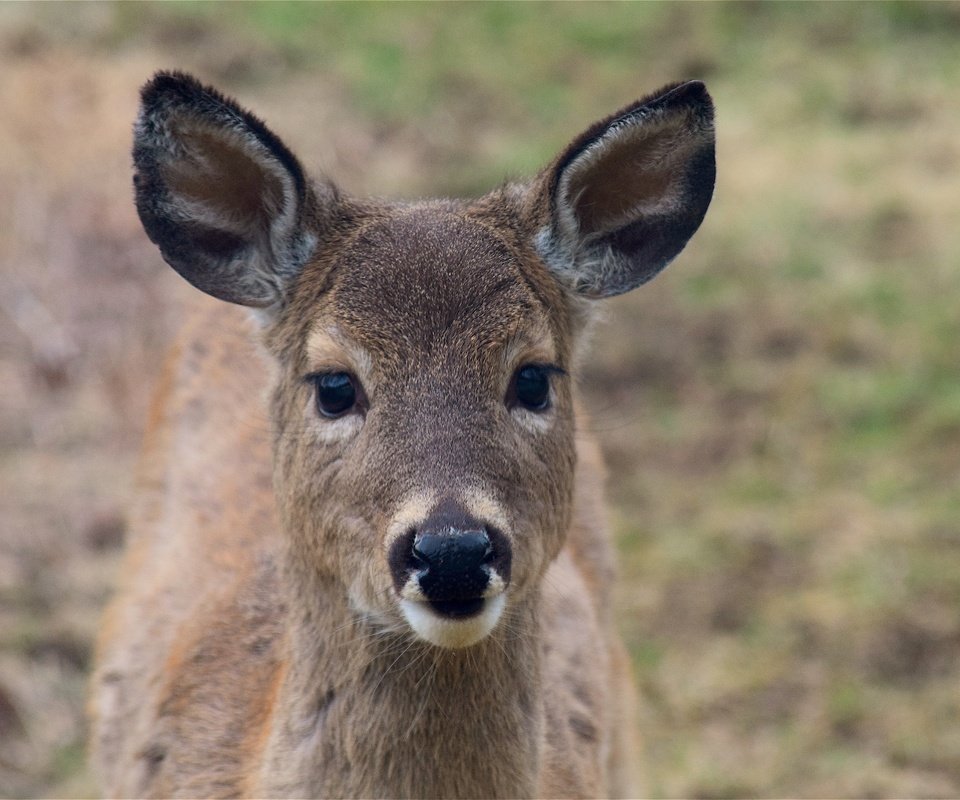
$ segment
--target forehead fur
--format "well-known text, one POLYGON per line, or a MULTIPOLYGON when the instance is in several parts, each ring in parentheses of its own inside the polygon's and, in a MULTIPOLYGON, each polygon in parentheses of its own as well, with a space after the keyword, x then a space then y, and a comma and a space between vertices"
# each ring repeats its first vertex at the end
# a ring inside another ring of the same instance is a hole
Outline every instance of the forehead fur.
POLYGON ((331 323, 367 347, 378 351, 402 349, 410 353, 432 354, 439 346, 465 344, 474 352, 500 348, 528 332, 545 329, 551 317, 546 300, 531 282, 521 254, 482 222, 446 208, 424 207, 408 209, 365 226, 337 262, 325 311, 331 323))

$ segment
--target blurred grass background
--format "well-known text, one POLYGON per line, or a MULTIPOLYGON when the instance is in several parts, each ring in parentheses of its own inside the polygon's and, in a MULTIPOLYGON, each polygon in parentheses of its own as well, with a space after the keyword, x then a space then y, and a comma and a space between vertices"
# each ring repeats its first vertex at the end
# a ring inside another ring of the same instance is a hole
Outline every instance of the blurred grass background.
POLYGON ((956 796, 960 794, 960 109, 960 3, 806 4, 297 4, 243 3, 0 5, 0 661, 0 796, 79 796, 97 791, 84 765, 84 691, 98 615, 114 580, 139 437, 154 373, 187 291, 139 229, 131 201, 128 144, 138 86, 157 68, 188 68, 254 107, 314 171, 325 170, 350 191, 398 196, 478 194, 507 178, 531 174, 591 121, 670 80, 704 78, 718 108, 718 184, 705 224, 675 265, 648 287, 613 302, 581 384, 610 464, 610 494, 622 559, 618 617, 632 654, 642 697, 643 770, 651 796, 956 796))

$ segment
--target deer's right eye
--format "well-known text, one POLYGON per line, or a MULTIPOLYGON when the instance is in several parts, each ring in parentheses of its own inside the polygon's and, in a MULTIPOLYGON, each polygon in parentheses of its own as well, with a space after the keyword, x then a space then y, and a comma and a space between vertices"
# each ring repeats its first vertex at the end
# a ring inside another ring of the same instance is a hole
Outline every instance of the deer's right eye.
POLYGON ((348 372, 328 372, 326 373, 315 373, 307 376, 307 380, 314 384, 315 389, 317 410, 323 416, 331 418, 339 417, 355 409, 359 403, 360 395, 356 381, 348 372))

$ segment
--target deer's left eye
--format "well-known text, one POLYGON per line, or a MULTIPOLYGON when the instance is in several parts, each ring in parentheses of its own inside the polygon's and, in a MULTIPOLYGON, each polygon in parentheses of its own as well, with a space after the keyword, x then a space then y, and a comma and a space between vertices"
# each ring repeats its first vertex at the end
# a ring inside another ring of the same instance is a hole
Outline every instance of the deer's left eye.
POLYGON ((520 367, 514 375, 507 398, 507 405, 513 407, 520 406, 532 411, 543 411, 550 407, 550 372, 557 369, 545 365, 529 364, 520 367))

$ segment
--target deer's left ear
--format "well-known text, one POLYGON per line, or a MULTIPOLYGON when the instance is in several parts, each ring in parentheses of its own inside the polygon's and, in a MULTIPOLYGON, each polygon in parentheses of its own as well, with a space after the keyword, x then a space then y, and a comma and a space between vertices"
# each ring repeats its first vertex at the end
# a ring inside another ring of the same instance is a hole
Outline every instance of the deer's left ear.
POLYGON ((712 102, 702 82, 693 81, 665 89, 598 123, 576 139, 543 174, 540 191, 547 193, 549 220, 536 236, 537 250, 549 268, 566 284, 585 296, 600 297, 621 294, 650 280, 679 253, 701 223, 712 196, 715 177, 715 152, 712 102))

